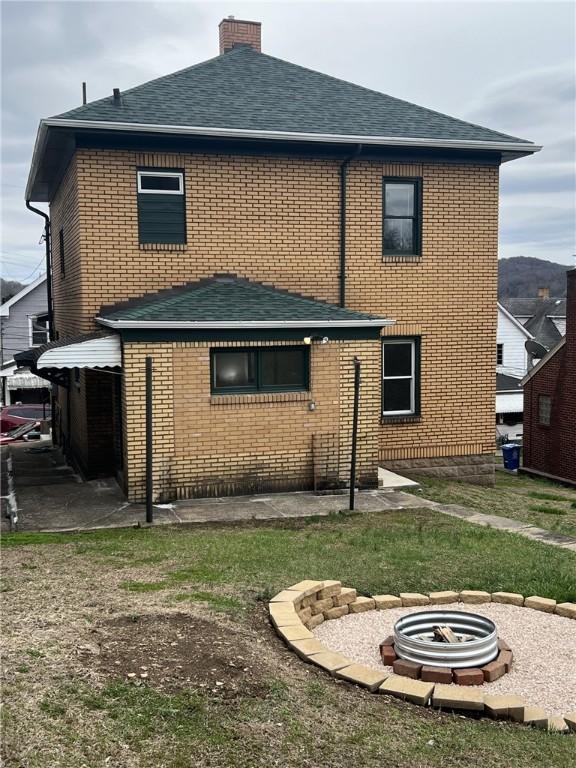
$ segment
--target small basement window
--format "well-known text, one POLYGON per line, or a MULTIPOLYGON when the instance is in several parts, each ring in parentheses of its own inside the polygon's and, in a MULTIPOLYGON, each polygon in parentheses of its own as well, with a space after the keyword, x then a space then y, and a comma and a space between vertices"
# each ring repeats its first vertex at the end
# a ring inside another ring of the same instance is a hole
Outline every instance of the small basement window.
POLYGON ((547 395, 539 395, 538 400, 538 423, 541 425, 549 426, 551 422, 551 414, 552 398, 547 395))
POLYGON ((148 171, 140 170, 137 174, 139 243, 144 244, 186 244, 185 198, 184 193, 184 174, 180 171, 148 171))
POLYGON ((213 394, 228 394, 264 392, 308 391, 309 386, 309 348, 302 346, 217 349, 211 350, 211 390, 213 394))

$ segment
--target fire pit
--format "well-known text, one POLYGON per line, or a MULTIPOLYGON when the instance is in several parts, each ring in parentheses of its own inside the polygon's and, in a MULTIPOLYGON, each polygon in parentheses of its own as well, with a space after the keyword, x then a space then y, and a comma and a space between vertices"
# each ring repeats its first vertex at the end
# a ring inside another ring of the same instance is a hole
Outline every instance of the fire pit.
POLYGON ((499 652, 496 626, 491 620, 476 614, 451 611, 425 611, 403 617, 394 626, 394 646, 396 654, 400 658, 420 664, 439 667, 461 668, 480 667, 496 658, 499 652), (442 637, 442 630, 448 628, 447 637, 442 637))
POLYGON ((437 610, 418 612, 404 616, 394 626, 394 633, 379 645, 383 665, 392 666, 395 674, 429 682, 454 683, 461 685, 478 685, 496 680, 511 669, 512 653, 506 642, 498 638, 496 626, 490 619, 477 614, 460 611, 437 610))

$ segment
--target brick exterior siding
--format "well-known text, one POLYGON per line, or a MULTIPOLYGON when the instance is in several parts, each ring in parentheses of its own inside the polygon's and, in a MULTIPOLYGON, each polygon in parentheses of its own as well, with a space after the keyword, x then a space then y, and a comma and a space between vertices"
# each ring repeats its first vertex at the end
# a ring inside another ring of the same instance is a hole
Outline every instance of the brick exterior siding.
MULTIPOLYGON (((66 277, 54 270, 55 326, 61 336, 93 331, 99 307, 224 271, 335 303, 339 300, 339 161, 323 159, 194 154, 144 154, 127 151, 79 149, 51 206, 54 233, 64 227, 67 264, 66 277), (187 245, 168 247, 138 245, 136 167, 179 168, 185 172, 187 245)), ((421 336, 421 415, 418 419, 380 423, 380 405, 374 423, 380 462, 421 462, 455 456, 489 456, 494 450, 494 354, 496 339, 498 165, 462 163, 386 163, 358 158, 349 165, 347 195, 347 307, 382 314, 398 322, 387 334, 421 336), (382 176, 416 176, 422 179, 423 196, 422 257, 415 260, 382 257, 382 176)), ((259 408, 218 409, 204 403, 201 408, 227 416, 260 412, 259 408)), ((127 450, 126 471, 140 488, 140 465, 127 450)), ((182 403, 167 406, 163 418, 176 424, 182 421, 182 403)), ((170 374, 178 378, 182 350, 168 351, 170 374)), ((311 420, 307 406, 290 404, 289 410, 311 420)), ((127 439, 143 425, 133 422, 124 424, 127 439)), ((373 370, 380 393, 380 358, 373 370)), ((276 413, 285 406, 276 405, 268 411, 276 413)), ((248 418, 247 435, 253 425, 248 418)), ((312 430, 302 428, 309 438, 312 430)))
POLYGON ((524 430, 523 465, 526 469, 544 473, 576 483, 576 269, 568 271, 567 311, 567 319, 565 343, 524 385, 524 430), (552 403, 550 425, 539 424, 539 395, 550 396, 552 403))

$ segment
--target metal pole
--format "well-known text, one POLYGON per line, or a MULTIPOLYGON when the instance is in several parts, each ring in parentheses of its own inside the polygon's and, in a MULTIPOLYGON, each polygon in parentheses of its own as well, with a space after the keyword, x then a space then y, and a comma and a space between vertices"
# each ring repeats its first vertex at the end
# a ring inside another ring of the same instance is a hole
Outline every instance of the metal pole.
POLYGON ((146 523, 150 525, 153 521, 153 434, 152 407, 152 357, 147 356, 145 362, 146 384, 145 388, 146 414, 146 514, 146 523))
POLYGON ((355 509, 355 490, 356 468, 357 437, 358 431, 359 402, 360 384, 360 372, 361 364, 359 358, 355 356, 354 361, 354 400, 353 411, 352 434, 351 456, 350 469, 350 493, 349 510, 352 511, 355 509))

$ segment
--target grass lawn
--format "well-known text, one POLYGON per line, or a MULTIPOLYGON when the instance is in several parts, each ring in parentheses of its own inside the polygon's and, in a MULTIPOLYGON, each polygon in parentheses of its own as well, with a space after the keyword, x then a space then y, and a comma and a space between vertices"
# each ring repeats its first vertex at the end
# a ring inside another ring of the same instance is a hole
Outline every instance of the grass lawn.
POLYGON ((337 681, 298 660, 273 633, 266 618, 265 600, 276 591, 303 578, 336 578, 367 593, 471 588, 539 594, 562 600, 576 600, 576 559, 575 554, 424 510, 345 516, 258 526, 119 530, 80 535, 16 534, 4 538, 3 629, 4 765, 10 768, 94 768, 98 766, 151 768, 284 766, 310 768, 355 766, 412 768, 468 766, 479 761, 491 768, 574 765, 574 737, 570 738, 506 724, 429 711, 382 696, 374 696, 337 681))
POLYGON ((576 536, 576 491, 542 479, 537 479, 522 475, 516 476, 496 471, 496 484, 493 488, 477 486, 445 480, 427 479, 421 481, 422 495, 430 500, 467 506, 487 514, 495 514, 527 522, 542 528, 570 535, 576 536))

